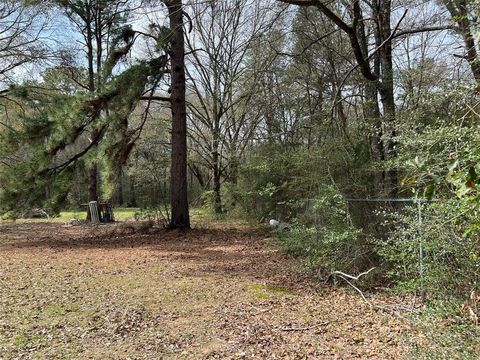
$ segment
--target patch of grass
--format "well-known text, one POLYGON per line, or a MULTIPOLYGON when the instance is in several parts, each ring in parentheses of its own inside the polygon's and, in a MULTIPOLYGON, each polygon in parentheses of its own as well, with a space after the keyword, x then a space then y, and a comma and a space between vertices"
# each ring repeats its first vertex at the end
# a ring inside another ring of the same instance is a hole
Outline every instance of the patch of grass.
POLYGON ((136 212, 137 213, 140 209, 138 208, 114 208, 114 215, 116 220, 119 221, 123 221, 131 219, 133 219, 136 212))
MULTIPOLYGON (((82 221, 85 220, 87 215, 86 211, 80 210, 68 210, 60 212, 59 216, 53 217, 49 219, 44 218, 36 219, 18 219, 15 221, 22 222, 59 222, 64 223, 74 219, 82 221)), ((139 208, 113 208, 115 219, 118 221, 125 221, 134 218, 135 213, 139 211, 139 208)), ((0 222, 9 222, 12 220, 4 219, 0 219, 0 222)))
MULTIPOLYGON (((86 211, 61 211, 60 216, 52 219, 54 221, 66 222, 72 219, 85 220, 87 215, 86 211)), ((114 208, 113 210, 116 221, 123 221, 134 218, 135 213, 139 211, 139 208, 114 208)))
POLYGON ((13 338, 13 342, 16 346, 21 347, 34 347, 45 346, 48 342, 48 340, 43 336, 42 336, 35 334, 29 335, 25 333, 22 333, 17 335, 13 338))
POLYGON ((68 313, 72 313, 80 311, 80 306, 77 304, 73 303, 65 305, 61 304, 54 304, 46 307, 43 312, 44 312, 44 316, 51 319, 59 316, 62 317, 68 314, 68 313))
POLYGON ((275 293, 293 295, 297 295, 297 294, 294 290, 287 288, 279 286, 277 286, 267 285, 266 287, 268 291, 275 293))
POLYGON ((66 222, 72 219, 83 220, 87 219, 86 218, 86 210, 85 212, 81 211, 62 211, 58 217, 51 218, 52 221, 57 222, 66 222))
POLYGON ((254 297, 261 299, 268 299, 272 296, 277 295, 297 295, 296 292, 291 289, 283 287, 271 285, 253 284, 248 286, 249 290, 253 293, 254 297))

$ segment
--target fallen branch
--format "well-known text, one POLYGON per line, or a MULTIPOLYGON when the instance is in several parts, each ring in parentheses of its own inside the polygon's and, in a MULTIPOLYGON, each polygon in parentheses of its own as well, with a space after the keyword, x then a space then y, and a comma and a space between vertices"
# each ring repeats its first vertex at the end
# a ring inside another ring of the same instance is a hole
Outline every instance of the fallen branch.
POLYGON ((323 321, 325 322, 318 323, 310 326, 304 327, 298 327, 282 328, 279 330, 283 331, 294 332, 298 332, 310 330, 323 326, 327 325, 331 323, 331 321, 323 321))
MULTIPOLYGON (((338 276, 342 279, 349 285, 357 292, 358 292, 366 304, 371 308, 381 310, 389 313, 399 317, 399 318, 403 318, 393 306, 386 306, 375 304, 368 300, 360 289, 351 282, 356 281, 360 279, 361 277, 366 275, 376 268, 374 267, 367 271, 360 274, 356 276, 349 275, 340 271, 335 271, 329 275, 329 280, 334 276, 338 276)), ((403 310, 407 309, 403 307, 403 310)))
POLYGON ((342 273, 342 272, 337 271, 333 273, 332 274, 332 275, 336 275, 343 279, 348 284, 356 291, 359 293, 362 298, 370 307, 374 307, 374 303, 373 305, 365 296, 361 290, 357 287, 349 280, 343 275, 346 275, 352 279, 357 279, 357 281, 361 274, 355 278, 347 274, 342 273))
POLYGON ((368 274, 376 268, 374 267, 373 267, 367 271, 363 272, 356 276, 354 276, 344 273, 340 271, 334 271, 330 276, 338 275, 342 277, 346 277, 352 280, 358 281, 362 276, 364 276, 368 274))
POLYGON ((254 315, 257 315, 268 312, 272 310, 273 310, 273 306, 263 309, 261 309, 257 307, 250 303, 246 303, 250 306, 257 311, 254 315))

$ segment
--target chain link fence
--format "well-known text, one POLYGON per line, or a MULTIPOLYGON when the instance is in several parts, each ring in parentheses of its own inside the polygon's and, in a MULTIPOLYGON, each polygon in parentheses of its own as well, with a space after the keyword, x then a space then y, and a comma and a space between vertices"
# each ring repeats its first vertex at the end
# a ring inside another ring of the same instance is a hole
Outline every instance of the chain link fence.
MULTIPOLYGON (((363 233, 378 239, 386 240, 394 229, 394 226, 388 219, 396 216, 400 216, 409 213, 416 212, 419 225, 423 220, 422 208, 433 201, 424 199, 406 198, 372 198, 366 199, 346 198, 347 210, 348 211, 345 215, 354 227, 363 231, 363 233)), ((314 199, 308 199, 305 204, 303 218, 313 225, 317 228, 321 228, 327 225, 324 220, 325 209, 320 209, 318 205, 318 200, 314 199)), ((418 244, 418 273, 422 282, 424 271, 424 246, 420 240, 418 244)))

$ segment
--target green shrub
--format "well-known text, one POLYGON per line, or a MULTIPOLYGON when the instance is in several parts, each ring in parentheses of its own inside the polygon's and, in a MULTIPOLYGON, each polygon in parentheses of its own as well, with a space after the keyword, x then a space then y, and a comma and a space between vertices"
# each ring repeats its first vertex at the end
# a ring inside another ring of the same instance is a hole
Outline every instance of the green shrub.
POLYGON ((418 113, 405 113, 397 125, 398 133, 397 141, 398 157, 395 164, 404 176, 402 182, 404 188, 420 197, 438 200, 431 204, 422 206, 422 218, 419 222, 417 207, 412 207, 409 211, 387 218, 387 225, 393 230, 388 239, 378 243, 380 254, 388 267, 388 275, 401 289, 408 291, 424 290, 433 298, 463 298, 474 288, 478 288, 480 267, 480 148, 480 136, 478 131, 479 117, 476 108, 480 101, 477 91, 459 88, 453 88, 435 95, 422 105, 418 113), (423 273, 420 277, 419 245, 423 247, 423 273))
POLYGON ((375 264, 377 258, 372 241, 359 229, 353 226, 345 199, 333 185, 325 185, 319 195, 314 199, 307 201, 304 213, 292 222, 285 231, 279 231, 279 239, 286 252, 294 256, 304 257, 308 266, 319 270, 323 276, 337 270, 354 274, 367 269, 375 264))
POLYGON ((355 160, 350 158, 338 144, 333 144, 327 149, 322 147, 307 149, 286 148, 279 146, 267 146, 260 148, 250 156, 240 169, 240 174, 236 192, 236 203, 246 215, 258 219, 273 218, 284 220, 295 218, 305 205, 305 199, 314 198, 324 185, 331 183, 333 178, 347 194, 351 184, 359 183, 352 178, 364 179, 353 174, 356 168, 350 165, 355 160), (333 150, 337 146, 337 153, 333 150))
POLYGON ((168 206, 163 207, 165 208, 155 207, 157 208, 144 208, 140 209, 134 213, 134 219, 137 221, 147 220, 153 222, 155 225, 163 227, 168 227, 170 220, 170 214, 168 206))
POLYGON ((397 284, 398 288, 407 291, 424 291, 434 297, 463 297, 473 288, 479 285, 480 275, 480 251, 479 234, 471 231, 466 231, 472 223, 478 221, 471 213, 459 214, 459 202, 453 200, 421 205, 421 220, 419 216, 419 210, 417 206, 408 207, 404 212, 392 215, 387 219, 387 223, 396 225, 387 240, 378 242, 379 253, 388 269, 388 276, 397 284), (420 247, 423 251, 423 258, 420 262, 420 247))

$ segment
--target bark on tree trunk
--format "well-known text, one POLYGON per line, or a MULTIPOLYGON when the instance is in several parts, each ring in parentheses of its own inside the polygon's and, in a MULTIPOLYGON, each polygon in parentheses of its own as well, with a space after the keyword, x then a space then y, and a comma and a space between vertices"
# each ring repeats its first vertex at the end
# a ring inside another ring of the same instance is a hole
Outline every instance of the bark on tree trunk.
MULTIPOLYGON (((372 132, 370 136, 370 141, 371 157, 375 162, 379 163, 385 159, 384 154, 384 147, 382 137, 382 121, 380 113, 377 95, 377 87, 375 83, 367 81, 365 87, 365 91, 366 103, 364 109, 364 116, 372 125, 372 132)), ((384 171, 380 170, 374 171, 373 180, 373 191, 375 196, 382 196, 384 191, 384 171)))
POLYGON ((170 228, 190 228, 190 223, 188 202, 187 171, 187 133, 186 112, 185 89, 185 63, 184 59, 185 55, 183 23, 183 9, 181 0, 170 0, 165 2, 167 6, 172 34, 171 45, 171 98, 172 120, 172 144, 171 167, 171 211, 170 228))
POLYGON ((94 165, 89 171, 89 201, 98 201, 97 190, 97 178, 98 174, 97 167, 94 165))
POLYGON ((136 193, 135 180, 135 179, 132 175, 130 178, 130 197, 129 206, 133 207, 137 207, 136 193))
MULTIPOLYGON (((88 174, 88 180, 89 184, 88 191, 89 195, 88 196, 88 201, 98 201, 97 180, 98 176, 98 172, 96 164, 95 164, 89 169, 88 174)), ((91 217, 90 211, 90 207, 88 207, 87 210, 87 221, 90 221, 91 217)))
MULTIPOLYGON (((94 36, 92 28, 93 19, 91 17, 91 9, 89 4, 87 2, 86 12, 87 16, 86 21, 86 37, 88 69, 88 88, 90 93, 95 93, 95 81, 94 58, 94 36)), ((89 194, 88 201, 98 201, 98 186, 97 182, 98 178, 98 172, 97 165, 95 162, 89 170, 88 180, 89 184, 88 191, 89 189, 89 194)), ((92 139, 96 138, 97 135, 95 131, 92 134, 92 139)), ((90 214, 88 210, 87 215, 87 219, 90 219, 90 214)))
MULTIPOLYGON (((379 164, 385 160, 385 150, 383 138, 383 120, 379 104, 378 93, 379 81, 372 81, 365 79, 365 92, 366 102, 364 108, 364 116, 370 123, 372 127, 370 137, 370 147, 372 159, 379 164)), ((385 196, 385 171, 381 170, 375 170, 373 177, 373 192, 375 196, 385 196)), ((362 22, 358 30, 359 44, 364 55, 366 57, 368 53, 368 44, 363 24, 362 22)), ((378 79, 380 76, 381 62, 379 52, 373 56, 372 72, 378 79)), ((378 27, 375 30, 375 41, 378 46, 381 42, 378 27)), ((377 13, 375 11, 372 16, 375 17, 377 13)))
POLYGON ((476 47, 475 39, 472 33, 472 25, 468 16, 469 12, 466 1, 460 1, 456 2, 451 0, 444 0, 445 6, 450 13, 452 18, 458 24, 458 30, 463 38, 465 50, 466 51, 465 58, 469 64, 474 77, 477 83, 480 84, 480 63, 478 60, 478 55, 476 47))
MULTIPOLYGON (((396 127, 395 120, 396 116, 394 90, 392 51, 392 43, 389 41, 384 44, 379 53, 381 68, 381 82, 379 85, 379 91, 384 111, 384 122, 385 130, 388 135, 388 140, 385 146, 385 159, 394 158, 397 156, 395 139, 396 135, 396 127)), ((380 43, 377 47, 391 36, 391 1, 387 0, 382 0, 379 4, 379 11, 377 15, 379 32, 379 39, 380 43)), ((385 184, 388 195, 392 196, 396 195, 397 189, 397 169, 391 168, 385 173, 385 184)))
POLYGON ((213 156, 213 180, 214 202, 214 210, 216 214, 221 214, 223 210, 222 208, 221 195, 221 177, 218 160, 218 153, 214 153, 213 156))
POLYGON ((221 172, 220 167, 221 167, 219 150, 220 134, 219 123, 220 125, 220 120, 217 113, 217 109, 214 103, 214 122, 212 148, 212 160, 213 180, 214 202, 214 210, 216 214, 222 214, 221 188, 221 172))
POLYGON ((120 167, 118 171, 117 180, 117 187, 118 199, 118 203, 121 207, 124 203, 123 188, 123 180, 122 182, 123 175, 123 171, 121 167, 120 167))

